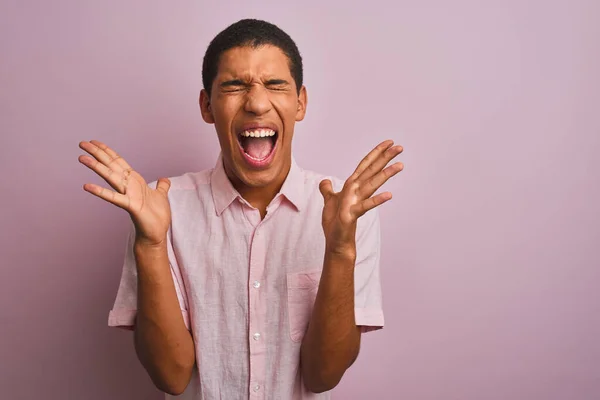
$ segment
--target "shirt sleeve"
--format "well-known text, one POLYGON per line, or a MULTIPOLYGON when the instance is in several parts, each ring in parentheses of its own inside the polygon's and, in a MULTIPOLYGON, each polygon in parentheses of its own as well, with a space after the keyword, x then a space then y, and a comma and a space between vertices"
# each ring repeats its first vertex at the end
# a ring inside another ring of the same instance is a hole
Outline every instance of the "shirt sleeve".
MULTIPOLYGON (((133 247, 135 239, 135 228, 132 221, 131 223, 126 246, 126 250, 120 283, 117 292, 116 299, 112 308, 109 313, 108 324, 111 327, 118 327, 133 330, 135 325, 135 319, 137 312, 137 270, 134 256, 133 247)), ((176 289, 180 307, 185 324, 189 331, 189 318, 185 290, 179 268, 176 261, 171 240, 171 232, 170 228, 167 237, 167 243, 168 255, 172 277, 176 289)))
POLYGON ((357 255, 355 267, 355 317, 356 325, 361 327, 363 333, 383 328, 384 324, 384 316, 382 306, 382 292, 380 278, 380 224, 379 215, 377 209, 373 209, 368 212, 359 218, 357 225, 357 232, 356 247, 357 255))

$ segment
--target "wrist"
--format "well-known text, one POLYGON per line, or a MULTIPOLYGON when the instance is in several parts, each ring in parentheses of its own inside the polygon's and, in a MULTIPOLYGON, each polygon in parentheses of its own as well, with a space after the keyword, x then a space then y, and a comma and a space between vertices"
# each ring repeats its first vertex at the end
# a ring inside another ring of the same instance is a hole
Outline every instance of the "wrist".
POLYGON ((146 240, 142 238, 136 238, 133 246, 135 255, 160 255, 166 253, 167 249, 166 243, 166 239, 160 242, 151 242, 146 240))
POLYGON ((356 259, 356 247, 355 243, 349 243, 347 244, 337 244, 333 245, 329 244, 326 245, 326 256, 333 257, 333 258, 345 260, 354 262, 356 259))

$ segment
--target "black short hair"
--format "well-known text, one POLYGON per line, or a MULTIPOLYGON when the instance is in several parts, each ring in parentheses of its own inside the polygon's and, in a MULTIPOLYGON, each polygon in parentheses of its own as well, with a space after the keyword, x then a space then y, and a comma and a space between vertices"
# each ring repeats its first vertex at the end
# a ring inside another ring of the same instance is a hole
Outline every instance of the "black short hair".
POLYGON ((272 45, 280 48, 289 60, 290 71, 299 92, 303 83, 303 72, 302 59, 299 51, 295 43, 290 36, 274 24, 262 20, 254 19, 243 19, 232 24, 222 31, 210 42, 203 59, 202 75, 203 85, 209 96, 211 92, 213 83, 217 74, 220 57, 227 50, 237 47, 242 47, 247 46, 255 48, 266 45, 272 45))

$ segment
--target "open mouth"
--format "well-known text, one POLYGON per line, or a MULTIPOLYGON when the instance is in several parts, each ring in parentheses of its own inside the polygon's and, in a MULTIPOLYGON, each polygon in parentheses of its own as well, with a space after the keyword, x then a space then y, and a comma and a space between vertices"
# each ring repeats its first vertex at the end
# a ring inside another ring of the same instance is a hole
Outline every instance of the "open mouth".
POLYGON ((269 163, 273 156, 276 148, 278 136, 278 132, 272 129, 263 128, 259 129, 246 130, 238 135, 238 142, 241 150, 246 160, 253 166, 263 166, 269 163))

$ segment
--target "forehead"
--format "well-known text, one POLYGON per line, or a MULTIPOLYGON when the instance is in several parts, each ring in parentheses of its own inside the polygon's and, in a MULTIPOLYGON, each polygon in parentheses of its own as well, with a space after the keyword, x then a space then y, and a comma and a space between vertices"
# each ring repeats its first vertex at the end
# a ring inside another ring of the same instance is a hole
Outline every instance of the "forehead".
POLYGON ((240 78, 244 77, 265 76, 291 77, 289 59, 280 48, 270 45, 264 45, 255 48, 250 46, 236 47, 228 50, 223 53, 220 58, 217 74, 217 78, 226 78, 235 77, 240 78))

